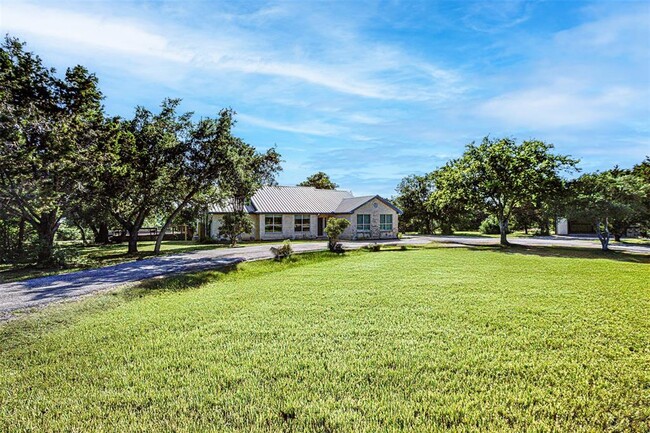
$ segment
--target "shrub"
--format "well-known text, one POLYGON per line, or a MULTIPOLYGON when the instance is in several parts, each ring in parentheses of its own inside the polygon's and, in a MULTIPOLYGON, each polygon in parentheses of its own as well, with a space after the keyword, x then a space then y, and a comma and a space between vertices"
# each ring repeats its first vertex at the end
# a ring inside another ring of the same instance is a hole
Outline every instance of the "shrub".
POLYGON ((339 239, 339 237, 350 224, 349 220, 342 218, 329 218, 324 230, 328 237, 328 248, 334 252, 339 239))
POLYGON ((484 234, 500 234, 500 228, 499 223, 496 217, 491 215, 484 220, 480 223, 479 231, 484 234))
POLYGON ((281 260, 285 258, 289 258, 294 252, 290 241, 286 240, 280 248, 272 247, 270 249, 274 256, 275 260, 281 260))
POLYGON ((373 243, 371 244, 370 244, 366 247, 369 251, 374 252, 379 252, 381 249, 381 244, 373 243))

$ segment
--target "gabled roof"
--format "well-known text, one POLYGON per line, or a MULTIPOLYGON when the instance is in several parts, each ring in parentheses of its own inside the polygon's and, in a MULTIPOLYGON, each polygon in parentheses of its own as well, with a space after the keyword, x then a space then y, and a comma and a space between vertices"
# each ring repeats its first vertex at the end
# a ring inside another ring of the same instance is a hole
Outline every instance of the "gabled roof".
MULTIPOLYGON (((400 210, 386 200, 378 196, 372 196, 354 197, 350 191, 317 189, 313 187, 283 186, 264 186, 253 195, 250 206, 246 206, 247 213, 255 213, 330 214, 352 213, 358 208, 373 199, 377 198, 401 214, 400 210)), ((208 211, 214 213, 224 213, 233 212, 232 204, 212 205, 208 211)))
POLYGON ((403 212, 387 200, 377 195, 374 196, 366 196, 350 198, 345 199, 340 203, 335 212, 336 213, 352 213, 359 208, 372 200, 376 199, 382 202, 396 211, 400 216, 403 212))

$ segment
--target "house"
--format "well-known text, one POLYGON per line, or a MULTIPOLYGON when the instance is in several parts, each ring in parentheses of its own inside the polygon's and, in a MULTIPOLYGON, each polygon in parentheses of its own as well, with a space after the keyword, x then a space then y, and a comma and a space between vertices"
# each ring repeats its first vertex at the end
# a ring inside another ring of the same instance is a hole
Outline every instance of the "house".
MULTIPOLYGON (((265 186, 255 193, 244 208, 254 222, 254 232, 242 235, 242 239, 249 240, 313 239, 326 237, 324 230, 328 218, 334 217, 348 219, 351 224, 342 235, 341 239, 384 239, 397 238, 398 230, 398 218, 403 212, 387 200, 377 195, 356 197, 349 191, 317 189, 313 187, 283 186, 265 186)), ((221 238, 219 230, 224 214, 233 211, 232 205, 221 206, 213 205, 208 210, 206 221, 206 231, 213 240, 221 238)))

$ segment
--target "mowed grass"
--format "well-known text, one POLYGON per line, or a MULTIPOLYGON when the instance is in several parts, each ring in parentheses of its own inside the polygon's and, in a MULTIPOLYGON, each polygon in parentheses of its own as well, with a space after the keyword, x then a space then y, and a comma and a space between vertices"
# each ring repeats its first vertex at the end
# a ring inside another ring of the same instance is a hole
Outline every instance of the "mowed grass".
POLYGON ((495 249, 431 248, 402 251, 356 252, 340 258, 323 253, 300 256, 291 262, 261 262, 245 264, 232 273, 205 273, 152 283, 142 287, 50 308, 31 316, 0 325, 0 431, 216 431, 258 432, 295 431, 348 432, 403 431, 648 431, 650 425, 650 270, 646 259, 609 259, 596 253, 582 253, 581 258, 548 256, 529 249, 505 253, 495 249))

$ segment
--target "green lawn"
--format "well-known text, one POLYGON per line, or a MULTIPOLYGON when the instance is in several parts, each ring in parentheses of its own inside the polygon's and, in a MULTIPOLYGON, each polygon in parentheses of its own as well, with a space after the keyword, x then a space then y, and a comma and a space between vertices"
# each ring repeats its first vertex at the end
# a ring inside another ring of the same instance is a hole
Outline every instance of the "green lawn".
POLYGON ((283 431, 360 432, 393 431, 648 431, 650 424, 650 268, 646 257, 573 250, 539 249, 433 248, 402 251, 354 252, 340 258, 323 253, 300 256, 290 263, 261 262, 242 264, 236 272, 197 274, 49 308, 0 326, 0 431, 210 431, 267 432, 283 431))
MULTIPOLYGON (((126 243, 103 245, 83 245, 79 242, 72 241, 70 242, 58 242, 56 246, 66 252, 67 264, 63 269, 38 269, 32 265, 20 265, 16 266, 0 264, 0 283, 76 271, 84 269, 108 266, 153 256, 155 241, 138 241, 138 255, 128 255, 128 247, 126 243)), ((180 253, 190 251, 230 247, 224 244, 200 244, 194 241, 163 241, 161 248, 162 254, 180 253)), ((245 242, 238 246, 262 245, 269 242, 245 242)), ((297 240, 291 242, 296 243, 305 241, 297 240)))

